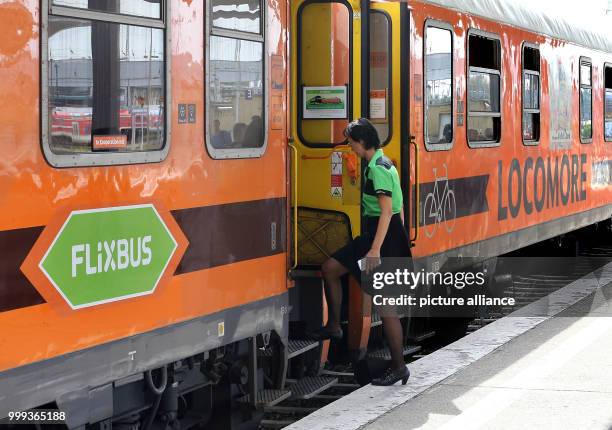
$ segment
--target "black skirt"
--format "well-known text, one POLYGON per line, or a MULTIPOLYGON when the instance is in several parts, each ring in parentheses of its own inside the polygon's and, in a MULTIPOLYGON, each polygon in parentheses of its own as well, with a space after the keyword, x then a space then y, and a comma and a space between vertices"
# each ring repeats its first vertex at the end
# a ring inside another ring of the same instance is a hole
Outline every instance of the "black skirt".
MULTIPOLYGON (((349 270, 347 271, 355 277, 357 281, 361 282, 361 271, 358 265, 358 261, 362 259, 370 251, 377 229, 379 217, 366 217, 364 220, 365 224, 364 234, 357 237, 350 242, 345 246, 334 253, 332 257, 349 270)), ((382 245, 380 254, 382 258, 397 257, 411 257, 409 238, 403 225, 399 214, 394 214, 391 219, 388 230, 382 245)))

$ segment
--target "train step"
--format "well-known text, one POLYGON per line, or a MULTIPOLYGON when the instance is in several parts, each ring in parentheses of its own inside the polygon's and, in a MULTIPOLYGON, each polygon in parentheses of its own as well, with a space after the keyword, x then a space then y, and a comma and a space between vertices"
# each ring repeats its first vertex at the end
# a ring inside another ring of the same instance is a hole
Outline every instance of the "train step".
POLYGON ((373 312, 371 316, 371 328, 376 327, 382 325, 382 320, 379 314, 374 312, 373 312))
MULTIPOLYGON (((290 359, 298 356, 319 346, 319 342, 311 340, 289 339, 287 347, 288 349, 288 358, 290 359)), ((258 351, 258 356, 261 358, 269 358, 273 357, 275 351, 271 348, 266 348, 268 349, 258 351)))
MULTIPOLYGON (((256 408, 262 408, 274 406, 287 399, 293 394, 290 390, 265 389, 258 392, 257 395, 256 408)), ((238 399, 238 403, 245 404, 250 404, 250 394, 246 394, 238 399)))
POLYGON ((264 408, 264 412, 269 413, 285 414, 290 415, 288 414, 295 415, 306 415, 314 412, 320 408, 314 407, 288 406, 267 406, 264 408))
POLYGON ((260 423, 260 427, 266 429, 281 429, 290 425, 294 423, 297 420, 262 420, 260 423))
POLYGON ((413 343, 418 344, 422 343, 426 340, 434 337, 436 334, 435 330, 430 330, 432 331, 422 332, 418 334, 408 336, 408 340, 413 343))
MULTIPOLYGON (((367 355, 368 359, 381 360, 391 360, 390 352, 388 348, 384 348, 382 349, 376 350, 368 353, 367 355)), ((408 345, 404 347, 403 354, 405 356, 411 355, 416 353, 421 350, 421 346, 415 345, 408 345)))
POLYGON ((319 345, 319 341, 305 340, 298 340, 290 339, 288 343, 288 357, 289 359, 293 358, 313 349, 317 348, 319 345))
POLYGON ((299 380, 287 380, 288 386, 292 394, 290 399, 309 399, 330 388, 338 383, 338 379, 334 377, 328 377, 318 376, 316 377, 305 377, 299 380))
POLYGON ((324 369, 321 372, 322 375, 333 377, 343 377, 350 378, 354 377, 354 373, 352 372, 348 372, 336 371, 324 369))

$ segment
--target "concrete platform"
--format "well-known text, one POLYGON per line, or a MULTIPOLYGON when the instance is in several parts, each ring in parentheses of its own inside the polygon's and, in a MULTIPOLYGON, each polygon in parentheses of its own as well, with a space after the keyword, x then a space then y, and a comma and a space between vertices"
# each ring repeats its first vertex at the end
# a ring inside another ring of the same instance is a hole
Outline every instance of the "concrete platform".
POLYGON ((410 368, 413 375, 406 386, 380 387, 366 386, 287 427, 292 430, 409 429, 419 428, 470 429, 612 429, 612 262, 602 269, 569 285, 505 318, 498 320, 462 339, 411 364, 410 368))

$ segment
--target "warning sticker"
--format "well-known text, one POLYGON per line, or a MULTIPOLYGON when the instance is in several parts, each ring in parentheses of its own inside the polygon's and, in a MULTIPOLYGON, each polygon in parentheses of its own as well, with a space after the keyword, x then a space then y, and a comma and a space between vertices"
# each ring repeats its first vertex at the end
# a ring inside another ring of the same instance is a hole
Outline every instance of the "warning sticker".
POLYGON ((337 151, 331 153, 331 163, 330 167, 331 173, 331 197, 342 197, 343 191, 342 187, 343 185, 342 179, 343 167, 343 156, 342 152, 337 151))
POLYGON ((332 175, 331 178, 331 187, 342 187, 343 184, 342 175, 332 175))
POLYGON ((339 164, 341 165, 343 160, 342 153, 343 152, 335 151, 337 152, 332 152, 331 161, 332 164, 339 164))

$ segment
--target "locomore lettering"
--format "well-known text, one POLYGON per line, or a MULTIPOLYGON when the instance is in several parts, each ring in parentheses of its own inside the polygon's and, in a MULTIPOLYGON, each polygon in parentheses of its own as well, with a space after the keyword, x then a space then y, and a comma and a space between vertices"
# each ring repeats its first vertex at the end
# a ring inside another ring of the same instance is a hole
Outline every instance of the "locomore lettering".
POLYGON ((587 177, 586 168, 587 158, 586 154, 574 155, 566 156, 544 159, 540 156, 535 160, 530 157, 525 160, 522 166, 518 159, 513 159, 508 170, 504 172, 502 160, 498 162, 498 220, 507 220, 509 211, 512 218, 517 218, 522 208, 527 215, 547 209, 563 206, 573 203, 586 200, 587 196, 586 185, 587 177))

